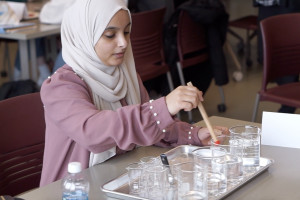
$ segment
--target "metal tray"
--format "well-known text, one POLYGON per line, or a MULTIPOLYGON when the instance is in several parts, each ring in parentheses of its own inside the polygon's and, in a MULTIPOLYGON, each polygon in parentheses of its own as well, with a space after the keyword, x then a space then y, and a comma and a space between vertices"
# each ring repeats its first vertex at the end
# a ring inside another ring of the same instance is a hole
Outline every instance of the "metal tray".
MULTIPOLYGON (((106 183, 100 187, 102 191, 106 193, 107 196, 116 198, 121 199, 129 200, 136 199, 143 200, 147 200, 146 198, 135 196, 129 194, 129 187, 128 183, 129 181, 127 173, 126 173, 106 183)), ((175 163, 188 161, 193 159, 191 155, 192 151, 196 149, 203 148, 210 148, 208 147, 200 147, 188 145, 182 145, 172 149, 165 153, 168 158, 170 166, 175 163)), ((260 166, 256 171, 251 174, 247 176, 238 184, 227 188, 227 192, 224 193, 214 198, 216 200, 222 199, 232 193, 239 188, 269 168, 274 162, 274 160, 262 157, 260 159, 260 166)))

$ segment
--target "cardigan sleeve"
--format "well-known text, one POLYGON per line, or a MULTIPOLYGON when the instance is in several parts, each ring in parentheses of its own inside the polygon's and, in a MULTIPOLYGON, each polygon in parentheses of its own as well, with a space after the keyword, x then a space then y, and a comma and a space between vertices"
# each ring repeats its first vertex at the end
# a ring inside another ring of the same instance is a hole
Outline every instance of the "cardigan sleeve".
MULTIPOLYGON (((202 146, 202 144, 198 136, 198 132, 201 127, 197 127, 185 122, 181 121, 173 116, 174 122, 169 127, 164 130, 166 135, 165 136, 162 140, 155 144, 156 146, 167 147, 174 147, 180 145, 185 145, 190 144, 188 145, 202 146)), ((142 103, 148 102, 148 101, 152 103, 154 105, 151 105, 152 109, 155 110, 159 110, 161 105, 162 106, 166 107, 165 98, 163 98, 163 102, 150 100, 149 97, 148 93, 143 85, 143 84, 140 78, 138 76, 139 80, 141 93, 142 103)))
MULTIPOLYGON (((93 104, 89 88, 81 78, 74 73, 70 67, 64 67, 50 78, 45 81, 41 89, 41 96, 45 108, 46 126, 49 131, 58 131, 62 137, 70 138, 81 146, 94 153, 99 153, 116 146, 123 150, 132 150, 136 145, 143 146, 147 146, 155 144, 162 146, 173 146, 182 143, 188 143, 188 130, 191 126, 186 123, 176 121, 170 115, 166 106, 164 97, 154 100, 147 101, 149 98, 147 92, 140 81, 142 104, 124 106, 114 111, 110 110, 103 110, 99 111, 93 104)), ((201 144, 194 131, 190 140, 196 140, 193 143, 201 144)))

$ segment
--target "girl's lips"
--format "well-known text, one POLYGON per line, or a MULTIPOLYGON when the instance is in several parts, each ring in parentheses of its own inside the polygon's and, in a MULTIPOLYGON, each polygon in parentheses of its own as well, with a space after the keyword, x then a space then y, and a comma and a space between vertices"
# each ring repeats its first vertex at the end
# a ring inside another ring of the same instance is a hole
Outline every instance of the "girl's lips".
POLYGON ((124 53, 115 53, 114 55, 119 58, 124 56, 124 53))

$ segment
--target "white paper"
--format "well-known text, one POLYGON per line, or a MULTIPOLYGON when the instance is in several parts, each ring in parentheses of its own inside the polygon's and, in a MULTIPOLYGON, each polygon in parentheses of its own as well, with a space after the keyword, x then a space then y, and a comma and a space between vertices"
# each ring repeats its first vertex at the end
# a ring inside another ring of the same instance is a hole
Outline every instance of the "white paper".
POLYGON ((276 112, 263 112, 262 123, 262 128, 261 143, 264 145, 268 145, 286 147, 296 148, 300 148, 300 115, 298 114, 274 113, 276 112))
POLYGON ((27 8, 25 3, 19 2, 7 2, 10 7, 14 12, 20 21, 21 20, 23 19, 23 18, 27 16, 27 8))
POLYGON ((14 24, 18 24, 20 20, 18 18, 14 11, 8 4, 6 1, 0 1, 0 23, 1 25, 14 24))

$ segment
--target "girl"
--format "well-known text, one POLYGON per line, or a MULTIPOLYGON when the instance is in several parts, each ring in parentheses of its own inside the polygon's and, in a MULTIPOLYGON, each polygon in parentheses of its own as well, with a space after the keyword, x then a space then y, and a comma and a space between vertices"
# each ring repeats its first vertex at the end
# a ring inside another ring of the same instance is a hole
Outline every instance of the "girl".
MULTIPOLYGON (((77 0, 65 13, 62 24, 61 33, 63 57, 66 64, 44 82, 41 89, 41 97, 45 108, 46 130, 46 140, 42 175, 40 186, 47 184, 66 176, 68 162, 77 161, 81 162, 84 168, 98 164, 116 155, 133 149, 138 146, 156 145, 163 147, 170 147, 183 144, 202 145, 208 145, 210 138, 207 128, 194 127, 187 123, 177 120, 174 116, 181 110, 189 111, 197 106, 198 102, 203 100, 202 93, 196 87, 186 86, 180 86, 165 97, 149 101, 149 97, 136 71, 130 41, 131 17, 124 0, 111 0, 107 1, 91 0, 77 0)), ((224 132, 229 131, 224 127, 217 127, 224 132)))

